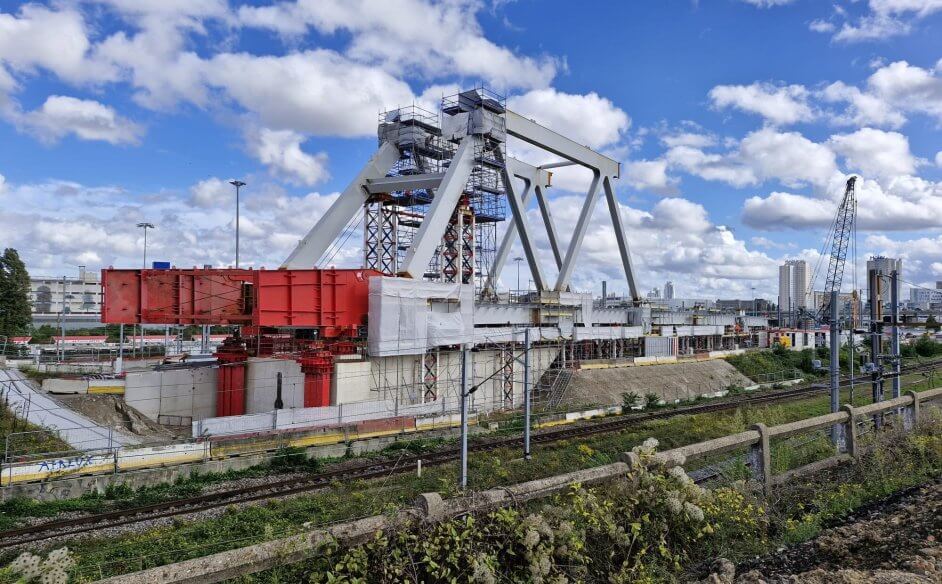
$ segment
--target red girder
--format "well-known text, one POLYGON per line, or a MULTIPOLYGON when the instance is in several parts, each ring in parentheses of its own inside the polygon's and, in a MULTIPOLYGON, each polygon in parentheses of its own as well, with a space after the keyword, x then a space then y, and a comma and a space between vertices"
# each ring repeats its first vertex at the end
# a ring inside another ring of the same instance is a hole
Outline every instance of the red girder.
POLYGON ((374 270, 349 269, 269 270, 229 269, 193 269, 141 270, 105 269, 102 273, 103 294, 102 319, 104 323, 189 325, 196 324, 236 325, 265 327, 319 328, 319 338, 356 337, 358 327, 365 325, 368 311, 368 278, 380 274, 374 270))

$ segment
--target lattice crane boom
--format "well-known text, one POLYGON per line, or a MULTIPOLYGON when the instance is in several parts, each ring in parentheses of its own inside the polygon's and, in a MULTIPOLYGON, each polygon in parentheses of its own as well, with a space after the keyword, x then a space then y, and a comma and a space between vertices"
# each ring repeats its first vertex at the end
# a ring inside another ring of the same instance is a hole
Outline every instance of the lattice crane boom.
POLYGON ((831 292, 841 290, 846 263, 847 252, 854 234, 854 225, 856 220, 857 204, 855 193, 856 176, 851 176, 847 181, 844 195, 836 215, 833 230, 829 262, 824 292, 825 298, 819 310, 817 321, 822 322, 828 322, 830 317, 831 292))

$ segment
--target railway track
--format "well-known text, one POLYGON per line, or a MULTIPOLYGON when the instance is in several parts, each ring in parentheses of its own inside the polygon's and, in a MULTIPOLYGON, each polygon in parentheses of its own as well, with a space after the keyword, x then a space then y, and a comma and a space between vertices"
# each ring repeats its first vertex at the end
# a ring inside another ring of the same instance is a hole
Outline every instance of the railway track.
MULTIPOLYGON (((330 486, 334 481, 380 478, 414 469, 420 459, 424 467, 437 466, 456 460, 460 455, 460 449, 455 446, 417 455, 403 456, 393 460, 374 461, 318 473, 302 479, 292 479, 195 496, 188 498, 111 511, 68 519, 56 520, 0 532, 0 549, 41 541, 49 538, 70 536, 143 522, 195 513, 227 506, 283 497, 317 490, 330 486)), ((828 388, 815 384, 796 388, 743 396, 736 399, 624 415, 614 419, 566 428, 533 433, 530 444, 548 444, 559 441, 621 431, 643 422, 683 415, 690 415, 732 410, 741 407, 790 401, 825 392, 828 388)), ((522 446, 524 439, 515 437, 481 441, 469 445, 469 452, 485 452, 502 448, 522 446)), ((908 374, 935 368, 935 364, 922 364, 903 369, 903 373, 908 374)), ((841 378, 841 388, 849 387, 849 377, 841 378)), ((862 385, 869 383, 869 379, 854 378, 862 385)))

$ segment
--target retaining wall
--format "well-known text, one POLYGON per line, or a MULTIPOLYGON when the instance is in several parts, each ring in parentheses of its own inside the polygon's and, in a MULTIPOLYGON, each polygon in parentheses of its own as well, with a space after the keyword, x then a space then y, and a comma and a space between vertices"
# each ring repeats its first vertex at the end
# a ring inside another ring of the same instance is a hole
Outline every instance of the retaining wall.
MULTIPOLYGON (((16 498, 25 498, 43 501, 62 500, 79 497, 87 493, 103 493, 109 487, 123 485, 135 488, 162 483, 169 483, 197 474, 219 473, 244 469, 268 463, 272 460, 272 452, 283 446, 303 447, 308 458, 336 458, 350 454, 354 455, 379 451, 398 441, 413 438, 410 433, 396 432, 389 435, 360 438, 334 440, 327 443, 318 443, 314 436, 302 435, 277 439, 263 437, 253 441, 209 446, 211 450, 204 460, 154 468, 135 469, 129 472, 115 472, 114 459, 109 455, 99 461, 102 465, 97 474, 70 476, 66 467, 54 472, 54 478, 46 471, 42 482, 16 483, 0 487, 0 501, 16 498)), ((422 435, 434 438, 454 435, 453 426, 446 428, 433 429, 422 435)), ((468 433, 475 434, 482 430, 475 426, 471 426, 468 433)), ((80 462, 75 462, 73 472, 78 472, 80 462)), ((85 471, 95 470, 90 467, 82 466, 85 471)))

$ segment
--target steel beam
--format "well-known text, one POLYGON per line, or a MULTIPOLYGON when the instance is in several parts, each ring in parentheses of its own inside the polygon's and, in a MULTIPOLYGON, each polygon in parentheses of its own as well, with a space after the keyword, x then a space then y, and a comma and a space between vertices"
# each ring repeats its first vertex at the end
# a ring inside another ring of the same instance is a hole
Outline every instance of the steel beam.
MULTIPOLYGON (((524 189, 520 197, 526 209, 530 198, 536 189, 541 189, 543 184, 549 186, 551 173, 513 158, 507 158, 507 164, 510 174, 524 181, 524 189)), ((516 240, 517 232, 516 222, 511 221, 508 226, 497 252, 484 289, 496 290, 496 284, 508 257, 511 249, 516 240)), ((555 235, 555 229, 549 224, 547 230, 552 242, 555 235)), ((557 269, 559 266, 559 261, 557 261, 557 269)))
POLYGON ((461 195, 465 188, 474 164, 474 148, 481 142, 478 136, 469 136, 463 139, 444 176, 411 246, 400 269, 400 274, 418 280, 423 278, 436 247, 439 245, 461 195))
POLYGON ((366 190, 371 194, 388 193, 420 189, 434 189, 438 188, 446 173, 429 173, 427 174, 409 175, 377 178, 375 179, 367 179, 366 184, 366 190))
POLYGON ((561 157, 592 169, 604 175, 619 177, 620 164, 616 161, 574 141, 508 109, 505 114, 506 128, 508 134, 561 157))
POLYGON ((609 209, 623 267, 631 296, 633 300, 637 301, 641 299, 636 286, 630 254, 619 205, 611 180, 610 176, 603 177, 603 186, 605 191, 609 209))
POLYGON ((558 275, 555 287, 555 291, 566 291, 575 265, 575 260, 578 255, 593 212, 598 199, 601 177, 599 171, 594 171, 592 180, 564 259, 558 275))
MULTIPOLYGON (((485 290, 496 291, 497 281, 509 255, 510 250, 515 242, 517 233, 516 223, 512 220, 508 225, 499 247, 485 285, 485 290)), ((525 208, 533 191, 530 179, 521 176, 524 183, 524 189, 521 196, 525 208)))
POLYGON ((368 180, 382 178, 399 159, 399 151, 392 143, 383 143, 360 172, 344 190, 335 202, 300 242, 295 249, 282 264, 281 268, 297 269, 312 268, 341 233, 347 224, 360 212, 368 194, 365 187, 368 180))
POLYGON ((562 265, 562 257, 558 241, 559 241, 555 225, 547 199, 543 191, 543 186, 536 185, 535 192, 543 221, 547 231, 547 234, 552 250, 557 269, 560 269, 562 265))
POLYGON ((539 166, 538 168, 543 169, 550 169, 571 166, 577 164, 576 162, 569 160, 560 161, 549 163, 544 164, 539 166))
POLYGON ((537 291, 540 292, 546 289, 545 282, 535 248, 531 231, 526 213, 526 206, 515 189, 507 164, 505 164, 501 172, 508 201, 510 205, 516 229, 519 233, 521 242, 537 291))

